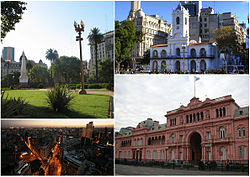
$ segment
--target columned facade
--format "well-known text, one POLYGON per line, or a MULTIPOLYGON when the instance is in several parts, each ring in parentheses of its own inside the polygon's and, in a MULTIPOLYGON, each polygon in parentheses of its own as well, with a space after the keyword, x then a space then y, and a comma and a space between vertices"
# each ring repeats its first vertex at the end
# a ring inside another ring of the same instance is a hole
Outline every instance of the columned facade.
POLYGON ((249 143, 248 132, 249 122, 248 107, 240 108, 235 102, 231 95, 220 97, 221 98, 211 99, 207 98, 205 101, 201 101, 197 98, 192 98, 187 106, 182 106, 179 108, 172 111, 168 111, 166 115, 166 124, 162 124, 149 118, 142 122, 140 122, 136 128, 130 129, 131 133, 129 135, 119 134, 116 138, 116 148, 115 155, 116 159, 124 160, 123 159, 131 160, 135 159, 139 161, 171 161, 175 160, 182 161, 187 161, 195 163, 201 161, 205 162, 210 161, 215 161, 219 163, 224 163, 227 159, 241 163, 248 163, 248 151, 249 143))

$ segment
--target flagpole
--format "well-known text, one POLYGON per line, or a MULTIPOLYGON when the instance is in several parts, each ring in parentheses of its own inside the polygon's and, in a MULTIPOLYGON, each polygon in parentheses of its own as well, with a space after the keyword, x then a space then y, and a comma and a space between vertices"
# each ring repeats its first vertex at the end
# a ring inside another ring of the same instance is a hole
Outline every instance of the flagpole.
POLYGON ((195 96, 195 77, 194 79, 194 98, 195 96))

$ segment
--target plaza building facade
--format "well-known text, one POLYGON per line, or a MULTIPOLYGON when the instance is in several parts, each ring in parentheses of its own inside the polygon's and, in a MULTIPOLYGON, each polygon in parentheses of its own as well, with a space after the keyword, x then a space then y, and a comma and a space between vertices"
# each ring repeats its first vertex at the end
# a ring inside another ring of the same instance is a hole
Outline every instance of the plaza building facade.
MULTIPOLYGON (((103 39, 97 46, 97 60, 101 61, 102 62, 107 58, 111 59, 113 62, 114 54, 114 31, 110 31, 108 32, 103 34, 103 39)), ((95 67, 96 63, 95 59, 96 59, 95 47, 94 45, 90 45, 90 50, 91 58, 89 62, 89 72, 91 72, 91 73, 95 71, 95 67)))
POLYGON ((207 99, 205 101, 201 101, 197 98, 193 97, 187 106, 181 106, 177 109, 167 112, 166 116, 166 124, 162 124, 149 118, 146 120, 139 123, 135 128, 131 127, 123 128, 118 132, 116 134, 115 140, 116 145, 115 156, 116 160, 125 160, 152 161, 171 161, 176 160, 183 161, 196 162, 201 161, 205 162, 210 161, 215 161, 223 163, 228 159, 240 163, 248 163, 249 159, 249 107, 240 107, 230 95, 228 95, 214 99, 205 98, 207 99))
POLYGON ((150 67, 152 72, 158 72, 163 70, 169 72, 202 72, 207 70, 218 69, 224 67, 224 61, 220 59, 217 48, 214 43, 210 42, 198 42, 194 40, 190 41, 189 28, 189 11, 183 5, 178 5, 178 7, 173 10, 172 14, 173 32, 173 36, 168 38, 168 44, 162 44, 151 46, 150 53, 150 67))
POLYGON ((135 43, 132 52, 132 57, 138 60, 143 58, 145 52, 153 45, 160 44, 164 44, 168 42, 168 36, 171 34, 172 30, 172 25, 167 23, 164 19, 155 14, 156 15, 148 15, 144 13, 141 7, 141 2, 139 1, 131 1, 131 7, 127 20, 133 21, 135 26, 136 31, 142 31, 143 35, 142 40, 142 42, 135 43))

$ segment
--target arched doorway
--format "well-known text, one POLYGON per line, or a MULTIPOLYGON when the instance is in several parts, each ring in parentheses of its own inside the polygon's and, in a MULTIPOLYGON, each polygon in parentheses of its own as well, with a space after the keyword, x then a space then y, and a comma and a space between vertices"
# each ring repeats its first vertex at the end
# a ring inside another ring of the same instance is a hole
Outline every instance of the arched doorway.
POLYGON ((201 141, 201 137, 199 133, 196 132, 194 133, 190 136, 190 144, 191 156, 191 160, 195 162, 197 162, 201 160, 202 154, 201 141))
POLYGON ((176 61, 175 67, 175 71, 178 72, 180 72, 180 62, 178 61, 176 61))
POLYGON ((200 70, 203 71, 201 72, 206 71, 206 64, 205 60, 201 60, 200 65, 200 70))
POLYGON ((153 61, 153 72, 157 72, 158 70, 158 65, 157 61, 153 61))
POLYGON ((191 72, 196 72, 196 63, 193 59, 191 62, 191 72))

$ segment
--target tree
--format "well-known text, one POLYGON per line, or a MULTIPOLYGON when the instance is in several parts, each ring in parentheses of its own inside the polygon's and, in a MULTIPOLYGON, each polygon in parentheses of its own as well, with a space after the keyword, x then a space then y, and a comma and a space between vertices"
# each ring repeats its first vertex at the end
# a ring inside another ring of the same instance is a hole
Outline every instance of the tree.
MULTIPOLYGON (((50 60, 51 64, 51 66, 53 62, 58 59, 59 56, 57 50, 54 50, 50 48, 50 50, 49 48, 46 52, 46 56, 45 57, 46 59, 50 60)), ((52 70, 49 71, 51 71, 50 75, 51 73, 51 83, 52 81, 52 70)))
POLYGON ((104 62, 100 62, 100 81, 104 83, 113 83, 114 79, 113 66, 113 61, 109 58, 107 58, 102 61, 104 62))
POLYGON ((40 65, 36 65, 31 69, 30 74, 30 81, 32 84, 30 85, 39 86, 38 84, 41 84, 41 88, 42 87, 48 83, 49 78, 49 74, 48 70, 44 67, 38 66, 40 65))
POLYGON ((1 41, 2 41, 10 30, 15 30, 15 24, 19 22, 22 18, 22 15, 26 9, 25 5, 27 4, 25 2, 15 1, 1 1, 1 41))
MULTIPOLYGON (((20 72, 11 72, 13 73, 9 73, 8 76, 8 83, 10 87, 14 87, 20 84, 19 83, 20 72)), ((1 82, 3 88, 4 87, 7 85, 7 75, 6 75, 2 78, 1 82)))
POLYGON ((228 60, 228 56, 233 55, 238 55, 241 49, 241 45, 239 42, 239 41, 238 37, 235 31, 230 27, 226 26, 227 27, 217 28, 216 30, 216 34, 214 38, 217 44, 217 45, 221 51, 221 52, 225 53, 226 60, 228 60))
POLYGON ((32 60, 27 60, 26 65, 26 67, 29 74, 33 66, 35 66, 35 62, 32 60))
POLYGON ((132 50, 134 46, 135 43, 140 42, 142 41, 142 37, 143 35, 142 31, 136 31, 133 21, 125 20, 121 22, 117 21, 115 21, 115 54, 117 70, 119 73, 121 63, 130 63, 130 62, 132 58, 132 50))
POLYGON ((59 56, 57 50, 54 50, 50 48, 50 50, 49 48, 46 52, 46 57, 45 55, 46 59, 50 60, 51 64, 57 59, 58 59, 59 56))
POLYGON ((98 83, 98 66, 97 62, 98 64, 97 59, 98 61, 97 54, 97 47, 99 43, 103 40, 103 35, 101 34, 99 29, 97 28, 93 28, 88 36, 89 41, 90 45, 94 45, 95 49, 95 54, 96 72, 95 71, 96 75, 96 80, 98 83))
POLYGON ((74 57, 61 56, 61 57, 52 64, 51 69, 53 72, 53 78, 55 82, 64 83, 80 83, 81 80, 80 75, 80 61, 78 58, 74 57))

